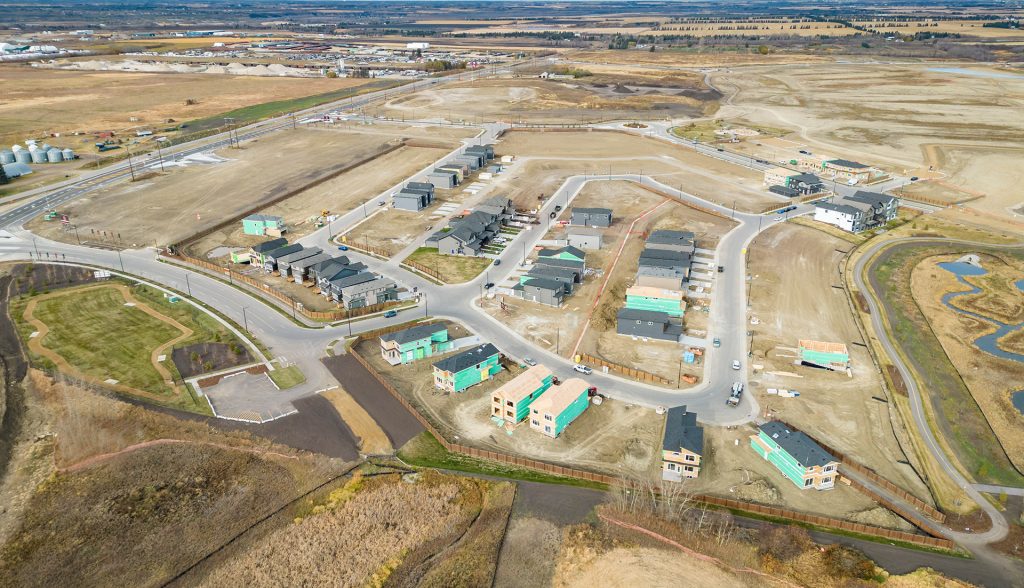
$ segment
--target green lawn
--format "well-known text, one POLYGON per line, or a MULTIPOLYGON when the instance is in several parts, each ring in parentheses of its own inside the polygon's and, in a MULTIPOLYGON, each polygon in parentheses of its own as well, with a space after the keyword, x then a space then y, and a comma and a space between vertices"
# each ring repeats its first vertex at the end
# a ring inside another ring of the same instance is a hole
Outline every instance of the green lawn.
POLYGON ((287 389, 305 382, 305 377, 299 368, 293 365, 283 368, 279 368, 267 373, 280 390, 287 389))
POLYGON ((143 285, 136 285, 132 290, 133 295, 159 312, 175 320, 195 331, 192 336, 177 346, 183 346, 203 342, 219 342, 244 348, 244 344, 224 325, 205 312, 182 300, 174 303, 169 302, 163 292, 143 285))
POLYGON ((57 353, 78 369, 102 379, 114 378, 124 385, 155 393, 168 393, 168 388, 149 360, 152 350, 181 334, 179 330, 137 309, 125 306, 122 295, 113 289, 104 288, 65 295, 41 301, 36 308, 34 316, 48 326, 50 331, 42 341, 43 346, 57 353))
POLYGON ((416 466, 473 473, 511 479, 593 488, 603 490, 607 488, 604 484, 585 480, 548 474, 534 470, 507 465, 497 462, 475 458, 456 453, 448 452, 430 433, 425 431, 405 444, 398 453, 399 458, 406 463, 416 466))
POLYGON ((407 257, 404 262, 415 262, 424 266, 438 271, 443 282, 452 284, 466 282, 478 276, 494 262, 489 258, 439 254, 437 248, 427 247, 421 247, 407 257))

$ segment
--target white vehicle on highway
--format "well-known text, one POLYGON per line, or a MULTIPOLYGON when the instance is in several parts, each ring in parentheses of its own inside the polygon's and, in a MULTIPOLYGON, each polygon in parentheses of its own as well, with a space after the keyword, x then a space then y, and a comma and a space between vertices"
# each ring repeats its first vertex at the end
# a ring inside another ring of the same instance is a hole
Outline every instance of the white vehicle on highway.
POLYGON ((593 370, 589 367, 581 364, 577 364, 572 368, 576 371, 583 374, 588 375, 592 374, 593 370))
POLYGON ((732 365, 732 369, 735 370, 740 370, 741 368, 741 364, 739 360, 733 360, 732 365))

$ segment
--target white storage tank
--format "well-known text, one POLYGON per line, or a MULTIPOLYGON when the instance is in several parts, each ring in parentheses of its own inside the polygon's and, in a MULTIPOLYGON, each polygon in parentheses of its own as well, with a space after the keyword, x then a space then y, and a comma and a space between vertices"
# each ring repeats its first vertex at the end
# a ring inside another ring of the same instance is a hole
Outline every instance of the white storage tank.
POLYGON ((32 158, 30 153, 27 150, 21 149, 14 151, 15 159, 17 163, 22 163, 27 164, 32 162, 32 158))
POLYGON ((74 159, 75 155, 72 149, 68 148, 62 149, 62 156, 65 161, 69 161, 74 159))
POLYGON ((35 149, 30 152, 31 161, 34 163, 47 163, 47 156, 45 152, 40 149, 35 149))
POLYGON ((63 157, 62 153, 59 149, 55 148, 51 148, 46 152, 48 163, 59 163, 63 161, 63 157))
POLYGON ((15 162, 15 156, 13 151, 9 150, 2 150, 0 153, 0 164, 9 164, 15 162))

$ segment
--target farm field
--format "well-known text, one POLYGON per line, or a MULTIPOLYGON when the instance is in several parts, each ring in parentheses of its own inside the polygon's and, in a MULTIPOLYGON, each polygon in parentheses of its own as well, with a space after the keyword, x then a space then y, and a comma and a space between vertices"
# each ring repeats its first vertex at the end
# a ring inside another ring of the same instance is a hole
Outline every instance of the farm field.
POLYGON ((487 79, 456 83, 440 88, 394 98, 371 111, 392 118, 413 118, 422 119, 443 118, 457 122, 485 122, 494 120, 538 123, 572 123, 624 119, 657 119, 700 116, 708 109, 714 109, 718 94, 705 87, 698 77, 682 73, 667 77, 663 72, 646 76, 618 74, 605 76, 597 67, 593 75, 573 80, 548 80, 531 77, 487 79))
POLYGON ((182 303, 170 304, 162 295, 143 286, 130 287, 118 282, 109 282, 24 297, 13 301, 11 306, 19 331, 33 356, 67 374, 97 385, 159 404, 195 412, 209 413, 209 406, 182 384, 176 358, 193 373, 208 371, 216 365, 197 352, 189 360, 190 350, 209 345, 223 345, 216 367, 220 368, 244 362, 250 357, 243 344, 225 327, 208 315, 182 303), (174 358, 175 349, 182 349, 184 357, 174 358))
POLYGON ((444 393, 433 386, 431 365, 445 355, 399 366, 391 366, 380 356, 379 345, 376 341, 365 341, 356 346, 357 351, 450 440, 458 435, 459 442, 485 449, 510 453, 543 461, 615 475, 625 472, 644 478, 656 476, 661 463, 655 448, 659 446, 665 417, 656 414, 654 410, 607 399, 600 406, 592 405, 554 440, 534 431, 524 422, 510 435, 490 421, 490 393, 522 371, 517 367, 512 373, 506 369, 490 380, 457 394, 444 393))
POLYGON ((749 385, 764 411, 797 427, 876 470, 879 474, 924 500, 930 500, 928 489, 911 467, 899 462, 914 459, 904 432, 898 428, 894 434, 890 404, 875 399, 886 397, 881 376, 862 340, 844 291, 833 286, 841 284, 838 268, 851 244, 809 227, 784 223, 771 228, 756 238, 749 248, 748 271, 750 275, 751 317, 759 322, 748 327, 752 332, 752 363, 756 368, 749 385), (795 365, 799 339, 844 343, 850 354, 852 378, 843 373, 795 365), (766 388, 798 390, 801 396, 792 399, 766 395, 766 388))
POLYGON ((25 395, 27 417, 0 485, 6 511, 2 522, 0 575, 15 585, 102 584, 125 582, 139 586, 162 584, 285 503, 343 471, 344 463, 270 443, 241 432, 219 432, 200 420, 182 419, 114 399, 61 381, 55 382, 34 370, 29 373, 25 395))
MULTIPOLYGON (((913 295, 946 354, 962 378, 1009 457, 1018 469, 1024 470, 1024 437, 1020 433, 1024 424, 1024 415, 1011 403, 1011 395, 1024 388, 1017 376, 1021 371, 1023 362, 993 355, 978 348, 975 341, 978 337, 996 332, 994 321, 1010 325, 1024 324, 1024 292, 1015 283, 1024 279, 1024 263, 1019 257, 986 255, 981 258, 981 266, 989 273, 978 276, 963 276, 968 284, 960 282, 953 273, 942 268, 937 264, 956 261, 962 255, 952 254, 925 258, 912 271, 911 288, 913 295), (982 292, 947 298, 951 293, 968 292, 973 288, 979 288, 982 292), (960 311, 954 310, 943 304, 944 299, 960 311), (973 313, 988 320, 966 315, 962 312, 973 313)), ((1012 334, 996 340, 996 348, 1024 358, 1024 341, 1012 334)))
POLYGON ((907 21, 907 17, 901 17, 900 22, 881 20, 853 20, 854 24, 879 31, 884 34, 897 35, 913 35, 918 32, 945 33, 977 37, 985 39, 1019 39, 1024 38, 1024 31, 1018 29, 983 27, 985 21, 969 20, 944 20, 923 19, 907 21))
POLYGON ((222 149, 213 157, 197 158, 181 166, 165 166, 166 173, 152 172, 134 182, 121 183, 92 192, 62 207, 60 212, 69 214, 78 234, 37 218, 28 224, 29 228, 46 237, 67 242, 94 240, 124 246, 165 245, 178 242, 291 191, 299 190, 355 164, 369 161, 401 143, 404 138, 431 136, 432 130, 401 126, 379 125, 335 132, 306 129, 288 130, 242 144, 242 149, 222 149), (106 231, 108 237, 98 236, 92 232, 106 231), (120 235, 120 240, 112 240, 110 235, 120 235))
POLYGON ((813 148, 883 167, 900 174, 926 176, 939 172, 949 189, 980 197, 966 206, 1000 217, 1024 221, 1024 202, 1016 188, 1024 178, 1011 161, 1018 161, 1024 153, 1018 141, 1024 127, 1019 119, 1004 117, 1005 108, 1024 97, 1024 76, 979 65, 944 69, 938 65, 813 64, 804 67, 750 66, 711 74, 713 83, 731 98, 716 116, 794 130, 793 138, 813 148))
POLYGON ((122 131, 163 128, 171 118, 180 123, 228 112, 244 106, 296 99, 312 95, 344 90, 353 92, 372 81, 352 78, 336 79, 259 78, 247 76, 227 76, 207 74, 159 74, 116 72, 66 71, 7 64, 0 66, 0 83, 5 89, 5 101, 0 106, 0 144, 9 145, 30 138, 57 132, 70 141, 67 146, 76 150, 93 149, 94 137, 90 133, 103 130, 122 131), (87 134, 77 137, 69 136, 76 130, 87 134), (185 104, 188 99, 197 101, 193 106, 185 104))

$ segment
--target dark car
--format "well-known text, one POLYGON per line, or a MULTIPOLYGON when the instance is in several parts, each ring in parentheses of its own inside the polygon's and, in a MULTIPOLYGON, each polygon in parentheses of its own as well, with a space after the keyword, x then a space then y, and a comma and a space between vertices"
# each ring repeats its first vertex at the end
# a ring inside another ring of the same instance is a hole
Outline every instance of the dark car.
POLYGON ((384 313, 384 318, 392 318, 398 316, 398 312, 394 310, 389 310, 384 313))
POLYGON ((344 245, 340 246, 337 248, 342 251, 346 251, 349 250, 349 247, 344 245))
POLYGON ((489 282, 484 285, 485 289, 489 289, 494 287, 495 284, 493 282, 489 282))
POLYGON ((718 273, 723 273, 724 271, 724 266, 720 265, 717 268, 718 273))
POLYGON ((916 176, 912 176, 909 180, 913 182, 916 181, 920 178, 916 176))
POLYGON ((494 266, 498 266, 501 265, 501 260, 499 259, 495 259, 493 263, 494 266))
POLYGON ((717 148, 717 151, 720 152, 724 152, 724 148, 717 148))
POLYGON ((555 211, 558 212, 559 212, 562 210, 562 206, 560 205, 556 205, 555 207, 555 211))
POLYGON ((556 212, 551 212, 550 214, 550 218, 552 219, 556 218, 557 214, 556 212))

